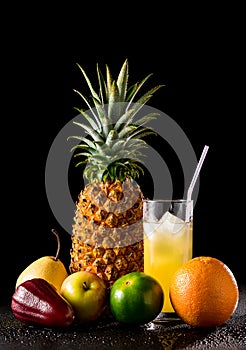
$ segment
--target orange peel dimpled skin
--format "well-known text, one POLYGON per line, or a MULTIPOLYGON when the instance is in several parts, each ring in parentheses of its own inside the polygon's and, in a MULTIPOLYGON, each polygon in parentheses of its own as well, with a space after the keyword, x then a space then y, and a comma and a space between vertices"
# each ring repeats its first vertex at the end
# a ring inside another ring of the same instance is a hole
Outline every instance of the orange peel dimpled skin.
POLYGON ((239 296, 239 292, 237 282, 232 272, 226 264, 216 258, 207 256, 200 256, 190 260, 181 266, 175 273, 173 277, 170 289, 170 297, 173 307, 182 320, 189 325, 197 327, 214 327, 224 324, 234 313, 238 304, 239 296))

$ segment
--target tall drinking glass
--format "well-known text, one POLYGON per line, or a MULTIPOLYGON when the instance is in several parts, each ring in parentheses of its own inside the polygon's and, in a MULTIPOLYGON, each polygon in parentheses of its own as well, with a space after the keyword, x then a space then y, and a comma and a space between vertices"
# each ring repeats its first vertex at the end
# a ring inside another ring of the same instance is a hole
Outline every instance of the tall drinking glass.
POLYGON ((143 215, 144 241, 144 272, 158 280, 162 287, 164 292, 164 303, 162 311, 155 321, 163 321, 175 319, 179 319, 175 313, 169 298, 169 288, 172 276, 177 269, 185 262, 192 258, 193 242, 193 200, 187 200, 183 199, 175 200, 153 200, 145 199, 143 202, 143 215))

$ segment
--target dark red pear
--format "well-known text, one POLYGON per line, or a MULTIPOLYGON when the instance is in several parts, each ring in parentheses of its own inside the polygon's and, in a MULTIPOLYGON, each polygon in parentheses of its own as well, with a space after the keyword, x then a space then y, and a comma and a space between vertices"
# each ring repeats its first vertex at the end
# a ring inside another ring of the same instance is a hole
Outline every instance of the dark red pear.
POLYGON ((24 282, 17 287, 12 297, 11 306, 12 311, 15 317, 25 324, 34 325, 40 325, 48 327, 68 327, 73 323, 75 316, 74 310, 69 302, 47 281, 41 278, 34 278, 24 282))

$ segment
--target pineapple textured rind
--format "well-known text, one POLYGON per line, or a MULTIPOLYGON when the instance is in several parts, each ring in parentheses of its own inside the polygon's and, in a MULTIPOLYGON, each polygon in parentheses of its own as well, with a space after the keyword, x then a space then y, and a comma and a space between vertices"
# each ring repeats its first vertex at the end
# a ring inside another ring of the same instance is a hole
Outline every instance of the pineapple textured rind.
POLYGON ((123 184, 119 181, 110 185, 96 182, 92 184, 88 184, 80 193, 75 214, 72 236, 72 241, 70 269, 71 273, 81 270, 85 270, 95 273, 105 280, 109 288, 115 280, 121 276, 131 271, 143 271, 143 241, 142 218, 142 202, 143 196, 139 186, 133 180, 127 179, 123 184), (110 211, 118 204, 120 210, 116 210, 110 211), (109 193, 115 201, 108 198, 109 193), (110 208, 110 203, 114 206, 110 208), (106 203, 107 209, 104 208, 106 203))

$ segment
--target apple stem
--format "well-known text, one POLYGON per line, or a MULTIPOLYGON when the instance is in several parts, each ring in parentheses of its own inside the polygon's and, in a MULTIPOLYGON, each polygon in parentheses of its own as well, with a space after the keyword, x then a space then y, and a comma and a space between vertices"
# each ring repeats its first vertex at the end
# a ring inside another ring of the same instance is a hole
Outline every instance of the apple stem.
POLYGON ((56 262, 58 260, 60 252, 60 240, 58 232, 54 229, 50 230, 53 232, 51 233, 54 233, 57 239, 57 250, 55 258, 56 262))
POLYGON ((84 290, 88 290, 89 288, 86 282, 83 282, 83 286, 84 290))

